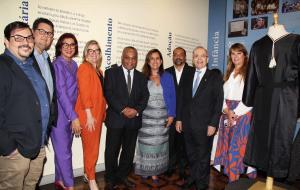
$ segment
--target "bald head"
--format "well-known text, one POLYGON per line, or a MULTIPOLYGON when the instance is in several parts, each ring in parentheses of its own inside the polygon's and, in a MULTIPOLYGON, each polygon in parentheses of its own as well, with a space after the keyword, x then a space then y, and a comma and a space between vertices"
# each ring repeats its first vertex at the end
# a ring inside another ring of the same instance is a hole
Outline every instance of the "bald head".
POLYGON ((208 52, 205 48, 201 46, 197 46, 193 51, 193 62, 195 66, 197 69, 201 69, 207 66, 208 62, 208 52))

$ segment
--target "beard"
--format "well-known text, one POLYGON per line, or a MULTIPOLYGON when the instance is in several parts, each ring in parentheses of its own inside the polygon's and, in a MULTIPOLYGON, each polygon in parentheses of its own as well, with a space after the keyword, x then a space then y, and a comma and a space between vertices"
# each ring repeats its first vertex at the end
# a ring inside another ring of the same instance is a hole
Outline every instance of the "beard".
POLYGON ((21 45, 23 46, 18 46, 18 51, 20 55, 24 57, 28 57, 32 52, 33 51, 33 47, 32 47, 28 45, 21 45), (28 49, 23 49, 26 48, 28 49))
POLYGON ((184 64, 184 61, 180 59, 176 59, 174 63, 177 65, 181 65, 184 64))

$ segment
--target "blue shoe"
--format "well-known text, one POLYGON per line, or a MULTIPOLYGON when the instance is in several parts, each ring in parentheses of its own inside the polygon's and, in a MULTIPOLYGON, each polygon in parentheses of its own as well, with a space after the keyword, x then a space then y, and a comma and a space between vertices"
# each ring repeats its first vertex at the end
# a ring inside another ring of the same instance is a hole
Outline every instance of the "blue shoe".
POLYGON ((144 182, 147 180, 149 176, 141 176, 141 181, 144 182))
POLYGON ((156 179, 152 179, 153 184, 155 185, 159 185, 159 179, 158 178, 156 179))

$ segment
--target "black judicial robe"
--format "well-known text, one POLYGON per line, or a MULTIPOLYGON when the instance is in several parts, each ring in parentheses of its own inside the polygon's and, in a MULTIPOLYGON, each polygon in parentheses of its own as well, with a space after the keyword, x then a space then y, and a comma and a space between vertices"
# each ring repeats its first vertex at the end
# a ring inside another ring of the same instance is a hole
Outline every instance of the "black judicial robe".
POLYGON ((293 143, 293 146, 291 156, 290 170, 289 171, 288 180, 292 182, 297 180, 300 179, 300 132, 298 132, 293 143))
POLYGON ((253 106, 253 118, 249 135, 244 162, 247 164, 267 172, 268 176, 277 177, 286 177, 288 173, 290 161, 290 157, 298 113, 299 93, 299 80, 300 58, 300 36, 295 34, 289 34, 275 42, 275 58, 277 65, 273 68, 269 68, 269 64, 271 59, 273 42, 269 36, 265 36, 254 43, 251 49, 249 60, 249 65, 243 95, 243 103, 248 106, 253 106))

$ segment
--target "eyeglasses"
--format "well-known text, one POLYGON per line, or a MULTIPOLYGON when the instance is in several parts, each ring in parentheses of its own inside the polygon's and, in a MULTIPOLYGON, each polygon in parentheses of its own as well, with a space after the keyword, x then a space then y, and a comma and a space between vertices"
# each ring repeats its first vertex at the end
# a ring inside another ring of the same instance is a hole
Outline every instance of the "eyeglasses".
POLYGON ((54 36, 53 32, 49 32, 44 30, 45 29, 35 29, 38 30, 39 34, 43 36, 47 36, 48 38, 52 38, 54 36))
POLYGON ((87 49, 87 53, 90 54, 97 53, 95 54, 100 54, 101 50, 100 52, 100 49, 87 49))
POLYGON ((15 36, 11 36, 9 37, 13 37, 16 42, 22 42, 26 39, 28 43, 30 43, 34 42, 34 38, 33 35, 32 35, 25 37, 21 35, 13 35, 15 36))
POLYGON ((62 46, 64 49, 69 49, 67 48, 75 49, 76 46, 78 46, 74 43, 69 44, 67 43, 63 43, 62 46))

